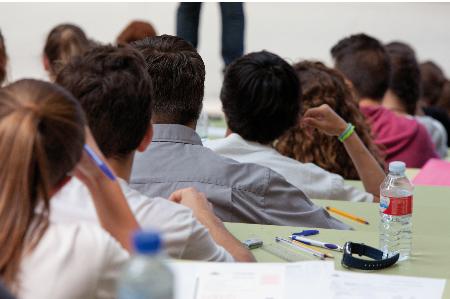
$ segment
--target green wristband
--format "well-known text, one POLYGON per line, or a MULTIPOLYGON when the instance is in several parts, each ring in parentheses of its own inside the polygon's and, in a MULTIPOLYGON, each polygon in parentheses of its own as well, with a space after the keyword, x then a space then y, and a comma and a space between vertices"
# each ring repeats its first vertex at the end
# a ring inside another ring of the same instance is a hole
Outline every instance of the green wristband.
POLYGON ((354 133, 355 127, 355 126, 350 123, 349 123, 347 127, 344 132, 340 135, 339 134, 338 138, 340 142, 344 142, 346 140, 354 133))

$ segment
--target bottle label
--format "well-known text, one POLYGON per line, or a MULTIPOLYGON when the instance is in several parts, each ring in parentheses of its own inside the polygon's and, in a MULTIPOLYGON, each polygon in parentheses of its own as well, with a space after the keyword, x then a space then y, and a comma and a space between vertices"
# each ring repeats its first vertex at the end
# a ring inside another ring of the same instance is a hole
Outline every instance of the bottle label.
POLYGON ((408 215, 412 214, 412 210, 413 196, 411 195, 412 196, 402 197, 389 197, 381 196, 380 201, 380 208, 383 213, 388 215, 395 216, 401 216, 408 215))

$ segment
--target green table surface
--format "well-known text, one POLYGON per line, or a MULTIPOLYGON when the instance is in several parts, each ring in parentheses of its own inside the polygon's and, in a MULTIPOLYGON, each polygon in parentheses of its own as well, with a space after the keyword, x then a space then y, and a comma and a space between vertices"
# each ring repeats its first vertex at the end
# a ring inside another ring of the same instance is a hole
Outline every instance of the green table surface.
MULTIPOLYGON (((412 255, 410 259, 399 263, 390 268, 372 273, 439 278, 443 278, 447 280, 443 298, 450 298, 450 187, 427 187, 419 186, 415 188, 413 208, 413 242, 412 255)), ((319 240, 343 245, 347 241, 359 242, 378 247, 378 226, 379 220, 378 205, 373 203, 354 203, 341 201, 323 200, 314 200, 315 203, 321 206, 332 206, 366 219, 371 223, 367 226, 334 214, 332 215, 353 227, 354 231, 344 231, 321 229, 319 235, 309 237, 319 240)), ((298 232, 306 228, 294 227, 233 223, 226 223, 227 229, 241 241, 252 238, 261 238, 265 244, 274 244, 275 236, 287 237, 294 232, 298 232)), ((252 251, 259 262, 283 262, 286 261, 264 250, 264 247, 252 251)), ((335 257, 335 269, 349 271, 342 267, 340 263, 342 254, 338 252, 332 252, 335 257)), ((304 256, 304 260, 314 260, 314 257, 304 256)))

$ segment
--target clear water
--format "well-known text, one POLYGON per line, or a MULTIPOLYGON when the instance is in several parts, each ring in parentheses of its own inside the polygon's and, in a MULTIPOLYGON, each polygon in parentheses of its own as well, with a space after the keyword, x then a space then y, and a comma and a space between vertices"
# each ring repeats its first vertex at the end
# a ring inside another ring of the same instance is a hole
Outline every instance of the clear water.
POLYGON ((137 255, 131 259, 124 269, 118 283, 118 299, 174 299, 174 278, 171 271, 162 258, 158 256, 149 256, 137 255))
MULTIPOLYGON (((406 260, 410 257, 412 248, 412 214, 401 216, 395 216, 384 214, 380 206, 380 219, 381 219, 379 228, 380 232, 380 248, 384 253, 385 257, 391 256, 400 253, 400 261, 406 260)), ((380 193, 381 197, 407 197, 413 195, 413 186, 404 174, 394 174, 390 173, 386 178, 380 188, 380 193)))

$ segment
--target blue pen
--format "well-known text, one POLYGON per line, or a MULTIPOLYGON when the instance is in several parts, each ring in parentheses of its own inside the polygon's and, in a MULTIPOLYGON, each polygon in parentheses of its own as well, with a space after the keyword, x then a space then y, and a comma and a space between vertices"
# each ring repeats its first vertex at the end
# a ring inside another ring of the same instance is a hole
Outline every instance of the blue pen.
POLYGON ((102 172, 109 178, 114 181, 116 179, 114 175, 110 169, 108 167, 97 155, 86 143, 84 146, 84 149, 89 156, 97 165, 102 172))
POLYGON ((302 236, 307 236, 319 234, 319 230, 303 230, 302 232, 294 233, 291 235, 302 236))
POLYGON ((292 235, 291 238, 292 239, 308 245, 319 247, 332 250, 343 252, 343 247, 335 244, 330 243, 326 243, 315 240, 310 239, 300 236, 296 235, 292 235))

